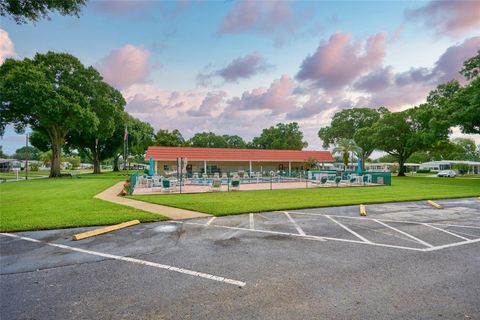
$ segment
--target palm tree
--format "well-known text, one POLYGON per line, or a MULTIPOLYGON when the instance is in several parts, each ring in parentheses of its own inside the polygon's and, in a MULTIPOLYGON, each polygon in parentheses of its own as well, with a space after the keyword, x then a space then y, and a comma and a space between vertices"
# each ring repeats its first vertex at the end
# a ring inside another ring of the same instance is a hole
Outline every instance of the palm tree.
POLYGON ((341 156, 343 160, 346 169, 348 166, 349 158, 351 152, 352 160, 352 164, 354 160, 354 154, 358 154, 357 155, 361 153, 361 148, 357 146, 353 139, 349 139, 343 138, 336 143, 336 147, 333 149, 333 153, 341 156))

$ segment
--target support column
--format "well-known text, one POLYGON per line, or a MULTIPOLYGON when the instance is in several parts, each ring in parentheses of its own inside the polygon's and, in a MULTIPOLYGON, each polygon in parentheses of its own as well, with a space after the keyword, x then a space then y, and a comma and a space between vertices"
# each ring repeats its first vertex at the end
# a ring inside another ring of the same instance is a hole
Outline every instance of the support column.
POLYGON ((157 175, 158 171, 158 161, 154 161, 154 174, 157 175))
POLYGON ((204 161, 204 173, 207 174, 207 161, 204 161))
POLYGON ((291 176, 291 162, 289 162, 289 176, 291 176))
POLYGON ((252 161, 249 161, 249 176, 251 174, 252 170, 252 161))

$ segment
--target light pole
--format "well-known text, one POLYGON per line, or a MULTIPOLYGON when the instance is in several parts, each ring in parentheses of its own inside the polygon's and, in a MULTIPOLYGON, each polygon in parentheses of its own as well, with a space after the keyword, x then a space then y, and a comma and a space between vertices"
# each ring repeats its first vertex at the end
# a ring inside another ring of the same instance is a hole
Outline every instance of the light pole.
POLYGON ((28 180, 28 167, 29 153, 28 149, 29 141, 29 135, 27 132, 26 137, 26 148, 25 157, 26 155, 25 164, 25 180, 28 180))

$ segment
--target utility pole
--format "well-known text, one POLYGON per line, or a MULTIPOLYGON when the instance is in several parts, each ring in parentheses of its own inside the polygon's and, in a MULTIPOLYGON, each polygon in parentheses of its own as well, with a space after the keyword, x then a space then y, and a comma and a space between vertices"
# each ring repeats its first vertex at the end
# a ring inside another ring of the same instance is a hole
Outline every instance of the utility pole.
POLYGON ((26 148, 25 157, 26 155, 25 164, 25 180, 28 180, 28 167, 29 153, 28 149, 29 141, 29 136, 27 132, 26 137, 26 148))

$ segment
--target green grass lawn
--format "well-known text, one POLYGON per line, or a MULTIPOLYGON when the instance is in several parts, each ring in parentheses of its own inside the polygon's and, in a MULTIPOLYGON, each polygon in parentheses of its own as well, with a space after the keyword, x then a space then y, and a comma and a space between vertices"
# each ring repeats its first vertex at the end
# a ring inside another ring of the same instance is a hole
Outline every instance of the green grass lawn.
MULTIPOLYGON (((39 170, 37 171, 29 171, 28 175, 32 178, 49 176, 50 171, 48 170, 39 170)), ((78 169, 74 170, 66 169, 65 170, 61 170, 62 173, 70 173, 74 174, 87 173, 91 173, 93 169, 78 169)), ((16 173, 12 171, 13 172, 0 172, 0 178, 9 179, 16 179, 16 173)), ((23 170, 24 171, 20 171, 18 175, 21 180, 25 177, 25 171, 23 170)))
POLYGON ((134 199, 213 214, 218 216, 243 213, 316 207, 347 205, 431 199, 480 196, 480 180, 470 179, 429 178, 415 177, 405 177, 401 178, 393 177, 392 186, 368 187, 298 189, 265 191, 250 191, 223 193, 154 195, 132 196, 134 199))
POLYGON ((113 185, 118 181, 125 180, 126 176, 111 172, 98 175, 86 174, 78 178, 43 179, 24 181, 0 183, 0 231, 14 231, 47 229, 114 224, 134 219, 138 219, 143 222, 162 220, 167 219, 158 215, 92 198, 94 195, 113 185))

